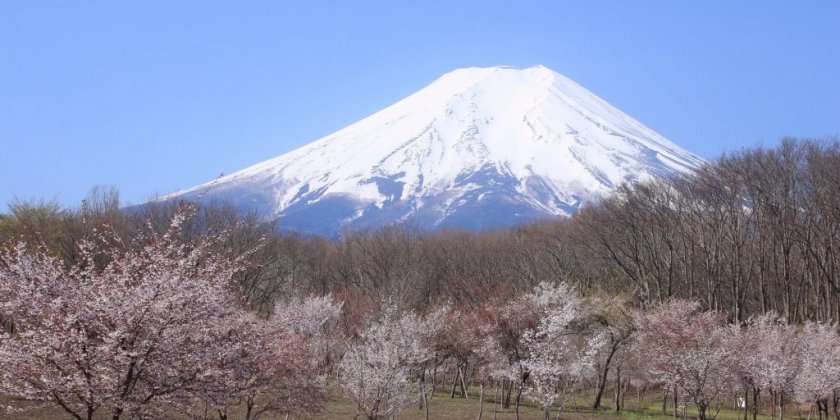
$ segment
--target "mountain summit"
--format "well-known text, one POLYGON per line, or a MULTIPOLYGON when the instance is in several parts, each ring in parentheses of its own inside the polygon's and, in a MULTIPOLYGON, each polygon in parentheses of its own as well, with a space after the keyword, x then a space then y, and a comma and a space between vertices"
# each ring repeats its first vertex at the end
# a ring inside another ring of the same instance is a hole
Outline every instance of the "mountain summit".
POLYGON ((511 225, 536 218, 571 215, 584 203, 611 192, 622 183, 690 171, 703 162, 699 157, 684 150, 560 74, 542 66, 521 69, 508 67, 464 68, 447 73, 418 92, 358 122, 300 148, 197 187, 171 194, 163 199, 226 200, 241 208, 253 208, 261 215, 278 219, 281 227, 304 232, 334 235, 344 228, 363 228, 407 220, 426 228, 457 227, 477 230, 511 225))

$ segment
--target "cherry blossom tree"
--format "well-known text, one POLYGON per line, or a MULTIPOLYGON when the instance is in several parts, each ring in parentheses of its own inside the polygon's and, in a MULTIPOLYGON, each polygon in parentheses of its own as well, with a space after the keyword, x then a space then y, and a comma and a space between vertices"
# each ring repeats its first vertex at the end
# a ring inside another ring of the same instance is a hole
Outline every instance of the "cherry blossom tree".
POLYGON ((92 418, 99 409, 109 409, 114 420, 124 416, 163 415, 162 407, 181 405, 190 395, 207 394, 201 387, 212 377, 226 381, 230 371, 216 363, 235 353, 246 356, 241 362, 251 368, 262 365, 259 360, 269 357, 256 345, 244 353, 248 341, 242 339, 245 332, 255 333, 243 320, 243 313, 230 286, 231 277, 240 268, 240 261, 227 259, 216 251, 224 236, 198 238, 188 243, 182 241, 181 225, 194 213, 193 207, 183 206, 176 214, 166 233, 138 235, 134 243, 125 244, 107 229, 91 230, 92 235, 81 239, 75 244, 78 256, 72 266, 66 267, 42 246, 22 243, 6 247, 0 254, 0 312, 14 327, 0 335, 0 393, 18 398, 53 402, 75 419, 92 418))
MULTIPOLYGON (((323 400, 321 383, 322 379, 317 372, 317 358, 309 357, 311 344, 308 337, 272 320, 263 320, 249 314, 243 314, 210 330, 210 338, 228 344, 222 347, 207 346, 202 349, 206 353, 202 357, 207 363, 196 384, 187 391, 187 397, 194 397, 203 403, 204 409, 211 409, 218 413, 220 420, 226 420, 233 409, 244 406, 246 420, 252 420, 267 412, 282 414, 297 413, 312 413, 319 409, 323 400)), ((196 407, 200 405, 194 404, 187 407, 196 407)))
POLYGON ((584 308, 583 301, 576 292, 564 283, 550 284, 544 283, 539 285, 529 298, 540 311, 539 325, 525 334, 523 339, 529 355, 524 359, 523 365, 530 374, 529 397, 543 409, 545 418, 548 418, 552 407, 557 404, 561 413, 568 397, 578 388, 583 378, 594 373, 594 363, 597 352, 607 339, 607 335, 602 331, 590 337, 585 337, 583 329, 587 314, 584 308))
POLYGON ((817 409, 820 419, 828 418, 829 401, 840 388, 840 336, 835 325, 824 323, 807 322, 803 327, 799 337, 801 345, 800 353, 802 360, 800 369, 794 381, 794 390, 799 401, 812 404, 812 410, 817 409))
MULTIPOLYGON (((511 364, 506 350, 502 348, 496 337, 486 335, 479 339, 475 354, 479 364, 479 374, 481 377, 496 381, 502 385, 502 394, 500 399, 497 395, 495 400, 503 406, 506 398, 505 391, 505 383, 511 383, 507 396, 512 390, 512 385, 520 378, 521 363, 511 364)), ((481 334, 485 329, 476 330, 481 334)))
POLYGON ((390 417, 403 410, 414 401, 414 388, 412 369, 431 354, 425 343, 422 342, 420 329, 422 324, 414 314, 401 314, 395 305, 388 304, 384 308, 380 319, 372 323, 348 349, 339 365, 338 379, 345 393, 356 405, 358 413, 371 420, 390 417))
POLYGON ((330 294, 322 296, 313 296, 302 298, 294 298, 284 302, 278 302, 275 306, 272 318, 274 322, 287 328, 306 340, 309 346, 307 353, 309 354, 308 358, 318 361, 318 368, 325 373, 329 373, 329 369, 340 356, 342 349, 340 345, 345 339, 338 325, 342 315, 343 302, 336 302, 330 294))
MULTIPOLYGON (((733 352, 735 359, 731 371, 737 377, 748 392, 752 394, 752 414, 755 419, 758 414, 759 403, 758 399, 761 390, 769 391, 774 413, 777 399, 781 408, 780 412, 784 413, 784 402, 787 395, 792 395, 794 382, 801 364, 800 350, 801 346, 795 326, 789 325, 776 312, 769 312, 763 315, 751 317, 743 327, 733 326, 734 333, 728 346, 733 352)), ((745 395, 745 402, 750 400, 750 395, 745 395)))
POLYGON ((456 389, 460 387, 459 395, 468 399, 467 389, 469 382, 468 374, 471 364, 475 358, 475 352, 481 341, 477 332, 480 323, 474 312, 455 309, 448 302, 428 312, 423 318, 423 340, 430 345, 432 353, 431 359, 433 374, 436 367, 442 366, 452 366, 455 372, 450 394, 453 398, 456 394, 456 389))
POLYGON ((523 338, 526 332, 537 327, 540 321, 540 311, 538 305, 534 302, 535 294, 532 293, 520 296, 505 304, 501 305, 490 304, 484 309, 486 320, 480 330, 480 336, 483 337, 483 342, 478 351, 480 356, 486 363, 487 375, 502 382, 502 408, 509 408, 512 393, 516 388, 515 411, 518 419, 522 393, 529 378, 530 373, 523 363, 527 356, 528 350, 523 338))
POLYGON ((707 410, 714 399, 731 386, 731 373, 732 353, 726 346, 732 331, 724 325, 721 315, 715 312, 704 312, 699 310, 699 304, 695 302, 676 300, 640 315, 637 320, 639 351, 647 356, 649 370, 665 385, 677 390, 692 401, 698 410, 698 419, 705 420, 707 410))
MULTIPOLYGON (((455 311, 449 302, 445 302, 434 307, 418 320, 417 330, 420 342, 423 343, 423 354, 419 355, 412 369, 414 382, 416 382, 419 390, 420 398, 426 419, 429 418, 428 400, 430 395, 433 397, 436 384, 438 367, 452 356, 453 333, 458 337, 453 340, 464 346, 469 346, 471 342, 468 334, 466 340, 462 340, 466 335, 457 333, 458 329, 456 320, 460 317, 459 311, 455 311)), ((473 351, 470 346, 469 351, 473 351)))

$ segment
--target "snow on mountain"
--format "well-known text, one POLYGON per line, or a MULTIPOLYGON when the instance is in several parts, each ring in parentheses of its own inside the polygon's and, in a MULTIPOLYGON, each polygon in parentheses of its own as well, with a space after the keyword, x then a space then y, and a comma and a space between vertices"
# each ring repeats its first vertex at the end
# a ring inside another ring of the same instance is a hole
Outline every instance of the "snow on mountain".
POLYGON ((523 69, 507 67, 465 68, 450 72, 414 94, 358 122, 303 147, 210 182, 163 197, 196 200, 228 200, 241 208, 253 208, 266 217, 278 218, 281 227, 306 232, 334 235, 344 228, 361 228, 407 220, 428 228, 454 226, 476 230, 511 225, 536 218, 570 215, 584 203, 610 192, 624 182, 689 171, 703 162, 699 157, 684 150, 560 74, 540 65, 523 69))

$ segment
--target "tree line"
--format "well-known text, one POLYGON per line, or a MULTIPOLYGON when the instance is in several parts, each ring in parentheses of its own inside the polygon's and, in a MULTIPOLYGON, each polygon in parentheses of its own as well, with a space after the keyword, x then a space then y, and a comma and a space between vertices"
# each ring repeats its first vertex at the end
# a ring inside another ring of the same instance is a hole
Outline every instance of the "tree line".
MULTIPOLYGON (((252 258, 252 269, 238 276, 248 307, 262 313, 270 312, 275 300, 292 295, 333 293, 376 302, 387 298, 413 309, 421 309, 443 298, 460 305, 479 305, 490 296, 514 296, 545 280, 564 280, 583 289, 631 294, 641 308, 676 298, 697 299, 704 308, 723 311, 730 320, 742 322, 751 316, 774 310, 793 322, 839 320, 840 311, 840 148, 837 140, 783 140, 777 147, 749 149, 727 154, 686 176, 622 186, 617 193, 587 207, 570 219, 537 222, 511 229, 478 233, 455 230, 429 233, 407 224, 342 234, 337 240, 283 233, 253 215, 242 214, 223 204, 205 206, 187 222, 185 237, 196 238, 210 231, 233 230, 226 252, 239 253, 261 240, 266 242, 252 258)), ((105 223, 125 239, 149 229, 159 232, 166 228, 178 204, 153 204, 128 212, 121 210, 117 191, 99 188, 94 190, 81 208, 67 211, 54 204, 11 203, 9 213, 0 217, 0 239, 39 238, 69 263, 76 257, 72 243, 86 230, 105 223)))
POLYGON ((812 320, 828 321, 840 319, 840 164, 840 148, 837 141, 799 141, 785 138, 777 148, 747 150, 726 155, 690 175, 663 182, 624 186, 618 194, 585 211, 571 223, 580 225, 581 236, 590 244, 595 253, 611 264, 623 283, 637 287, 641 304, 660 303, 674 297, 698 299, 705 308, 724 311, 732 320, 743 321, 752 315, 774 310, 793 322, 812 320))

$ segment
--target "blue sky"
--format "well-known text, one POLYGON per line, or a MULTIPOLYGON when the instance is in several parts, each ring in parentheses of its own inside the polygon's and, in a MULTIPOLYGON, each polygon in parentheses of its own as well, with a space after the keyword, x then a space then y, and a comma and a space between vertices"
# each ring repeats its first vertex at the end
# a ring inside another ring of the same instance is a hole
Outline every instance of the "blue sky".
POLYGON ((141 1, 0 1, 0 206, 15 198, 55 200, 74 207, 93 185, 113 185, 132 203, 202 182, 292 150, 370 114, 419 89, 442 74, 459 67, 500 65, 527 66, 541 63, 569 77, 678 144, 710 159, 727 150, 760 145, 773 146, 782 135, 821 137, 840 134, 840 1, 497 1, 424 1, 239 2, 141 1))

